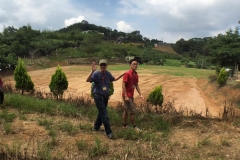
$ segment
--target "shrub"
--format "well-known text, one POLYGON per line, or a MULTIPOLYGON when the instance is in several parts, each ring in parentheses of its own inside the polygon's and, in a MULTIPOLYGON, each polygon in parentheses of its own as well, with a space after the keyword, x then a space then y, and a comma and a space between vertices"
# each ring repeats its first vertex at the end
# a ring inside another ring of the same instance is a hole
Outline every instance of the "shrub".
POLYGON ((30 76, 28 74, 26 70, 26 68, 23 60, 19 58, 18 63, 14 71, 14 80, 16 81, 15 88, 19 90, 21 90, 21 91, 23 95, 24 91, 28 92, 30 91, 34 91, 34 85, 32 81, 30 76))
POLYGON ((218 74, 217 81, 220 85, 222 85, 226 84, 228 77, 228 73, 224 67, 220 70, 220 73, 218 74))
POLYGON ((221 68, 218 64, 215 69, 217 76, 220 72, 221 68))
MULTIPOLYGON (((114 91, 114 87, 113 82, 110 82, 109 91, 109 96, 113 95, 114 91)), ((94 97, 93 92, 95 83, 94 85, 94 82, 92 82, 91 89, 91 97, 94 97)))
POLYGON ((215 66, 209 66, 208 70, 209 69, 212 70, 216 70, 217 67, 215 66))
POLYGON ((183 63, 179 60, 173 59, 164 59, 166 60, 164 64, 166 66, 181 66, 182 64, 183 63))
POLYGON ((62 70, 58 64, 58 66, 56 70, 55 74, 52 75, 51 81, 49 85, 50 91, 55 95, 58 100, 59 96, 62 96, 64 92, 68 87, 68 82, 65 74, 62 70))
POLYGON ((191 61, 187 63, 187 67, 191 68, 195 68, 196 67, 196 63, 191 61))
POLYGON ((149 102, 154 105, 158 105, 161 106, 163 102, 163 98, 164 100, 162 93, 162 86, 160 85, 154 88, 154 89, 149 95, 147 99, 147 102, 149 102))

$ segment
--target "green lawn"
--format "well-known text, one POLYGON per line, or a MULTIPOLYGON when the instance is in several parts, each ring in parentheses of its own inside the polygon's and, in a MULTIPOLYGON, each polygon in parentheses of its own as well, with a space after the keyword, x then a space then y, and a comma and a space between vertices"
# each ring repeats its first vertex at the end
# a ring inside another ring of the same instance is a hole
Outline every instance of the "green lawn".
MULTIPOLYGON (((211 75, 215 74, 215 70, 198 69, 194 68, 178 67, 172 66, 168 66, 150 65, 139 65, 137 70, 140 74, 144 73, 155 74, 164 74, 168 75, 186 77, 207 78, 211 75)), ((123 70, 127 70, 131 67, 128 65, 112 65, 108 67, 108 70, 113 71, 123 70)))

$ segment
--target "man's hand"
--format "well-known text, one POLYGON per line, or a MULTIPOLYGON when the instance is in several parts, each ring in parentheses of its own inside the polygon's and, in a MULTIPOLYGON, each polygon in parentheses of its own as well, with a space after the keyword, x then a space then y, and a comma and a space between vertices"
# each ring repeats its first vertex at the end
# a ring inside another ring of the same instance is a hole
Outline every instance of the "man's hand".
POLYGON ((92 67, 92 71, 94 71, 98 68, 97 67, 95 63, 95 61, 93 61, 91 65, 92 67))
POLYGON ((128 102, 129 100, 129 99, 126 95, 124 99, 124 100, 128 102))

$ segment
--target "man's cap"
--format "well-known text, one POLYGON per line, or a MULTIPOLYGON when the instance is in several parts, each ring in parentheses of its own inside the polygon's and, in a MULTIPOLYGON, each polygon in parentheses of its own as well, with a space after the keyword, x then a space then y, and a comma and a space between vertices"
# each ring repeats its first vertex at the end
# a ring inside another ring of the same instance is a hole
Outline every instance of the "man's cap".
POLYGON ((103 63, 107 64, 107 60, 106 59, 102 59, 99 61, 99 65, 103 63))

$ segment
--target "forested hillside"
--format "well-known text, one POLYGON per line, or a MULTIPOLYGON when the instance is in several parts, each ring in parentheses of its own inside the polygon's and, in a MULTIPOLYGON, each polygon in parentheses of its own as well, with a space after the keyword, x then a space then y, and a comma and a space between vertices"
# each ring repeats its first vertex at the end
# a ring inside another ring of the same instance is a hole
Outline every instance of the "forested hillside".
POLYGON ((17 61, 17 57, 25 57, 31 59, 43 56, 50 56, 78 58, 91 58, 98 57, 110 59, 116 58, 124 60, 125 57, 129 55, 134 56, 141 56, 144 63, 158 64, 166 58, 175 58, 180 59, 180 56, 159 51, 153 50, 154 44, 159 41, 155 39, 150 40, 140 34, 140 31, 134 31, 131 33, 118 32, 116 29, 112 31, 105 27, 90 24, 86 21, 82 21, 81 23, 77 23, 65 28, 63 28, 57 31, 46 30, 42 31, 32 29, 31 25, 23 26, 18 29, 10 26, 6 27, 2 33, 0 33, 0 59, 1 67, 3 68, 9 64, 15 65, 17 61), (145 45, 134 44, 135 42, 140 42, 145 45), (121 41, 115 41, 120 37, 121 41))
POLYGON ((174 44, 169 45, 169 47, 173 47, 174 51, 179 54, 175 54, 172 52, 162 51, 154 48, 154 44, 163 42, 156 39, 151 40, 145 37, 137 30, 130 33, 126 33, 114 30, 108 27, 97 26, 97 25, 88 23, 85 19, 81 23, 77 23, 67 27, 56 31, 46 30, 41 31, 35 30, 28 24, 17 29, 12 26, 5 27, 2 33, 0 33, 0 58, 1 68, 6 68, 4 66, 15 65, 17 61, 17 57, 25 57, 33 60, 39 57, 46 56, 44 57, 71 58, 96 58, 117 59, 119 63, 124 61, 126 56, 137 56, 141 57, 143 63, 162 65, 170 65, 177 66, 184 65, 188 67, 212 69, 217 68, 214 66, 231 67, 240 62, 240 40, 238 27, 234 30, 229 29, 225 34, 220 34, 216 37, 194 38, 187 40, 181 39, 174 44))
POLYGON ((173 47, 175 51, 179 54, 184 56, 185 57, 189 57, 189 59, 195 59, 197 63, 197 61, 204 61, 205 63, 212 64, 217 64, 221 66, 229 67, 233 67, 235 63, 236 64, 239 64, 240 60, 240 43, 239 28, 237 27, 236 26, 235 30, 230 29, 224 34, 218 34, 218 36, 212 37, 198 38, 194 38, 187 40, 181 39, 176 42, 173 47))

